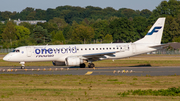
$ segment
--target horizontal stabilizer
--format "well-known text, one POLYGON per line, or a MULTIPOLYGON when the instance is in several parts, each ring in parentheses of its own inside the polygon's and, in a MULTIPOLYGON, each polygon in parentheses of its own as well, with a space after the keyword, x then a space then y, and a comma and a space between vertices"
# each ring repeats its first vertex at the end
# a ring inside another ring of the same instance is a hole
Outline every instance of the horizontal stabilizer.
POLYGON ((167 47, 170 45, 168 44, 161 44, 161 45, 149 46, 151 48, 156 48, 163 47, 161 48, 167 47))

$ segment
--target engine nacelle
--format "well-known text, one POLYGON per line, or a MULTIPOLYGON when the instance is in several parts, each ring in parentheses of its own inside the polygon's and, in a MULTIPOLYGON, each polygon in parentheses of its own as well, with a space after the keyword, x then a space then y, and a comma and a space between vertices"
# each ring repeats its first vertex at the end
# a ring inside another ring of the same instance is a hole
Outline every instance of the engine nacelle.
POLYGON ((67 58, 66 59, 66 65, 69 66, 78 66, 83 63, 84 63, 83 60, 77 57, 69 57, 67 58))
POLYGON ((65 66, 65 62, 53 61, 52 62, 54 66, 65 66))

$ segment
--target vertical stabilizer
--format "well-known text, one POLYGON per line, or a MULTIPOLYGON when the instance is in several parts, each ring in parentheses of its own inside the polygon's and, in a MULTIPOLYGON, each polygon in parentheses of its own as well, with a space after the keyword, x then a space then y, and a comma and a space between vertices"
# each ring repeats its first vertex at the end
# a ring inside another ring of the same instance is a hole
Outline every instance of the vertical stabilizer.
POLYGON ((161 44, 161 41, 164 27, 165 21, 165 17, 161 18, 159 18, 154 24, 148 32, 145 37, 133 43, 142 43, 157 44, 161 44))

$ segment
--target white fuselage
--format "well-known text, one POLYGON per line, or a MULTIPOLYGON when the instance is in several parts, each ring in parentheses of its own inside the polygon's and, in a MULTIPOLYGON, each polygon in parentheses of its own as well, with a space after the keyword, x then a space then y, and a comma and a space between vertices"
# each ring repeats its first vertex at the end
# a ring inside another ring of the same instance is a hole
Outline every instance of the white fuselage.
POLYGON ((154 48, 150 48, 149 46, 154 46, 154 44, 144 44, 126 43, 113 43, 111 44, 83 44, 65 45, 52 45, 34 46, 25 46, 16 48, 15 50, 19 50, 16 52, 11 52, 2 59, 6 61, 17 62, 25 62, 44 61, 56 61, 65 62, 65 59, 68 57, 77 56, 82 56, 88 54, 106 53, 109 52, 117 52, 113 54, 113 56, 106 55, 98 60, 111 59, 117 59, 134 56, 137 55, 153 51, 154 51, 158 50, 154 48))

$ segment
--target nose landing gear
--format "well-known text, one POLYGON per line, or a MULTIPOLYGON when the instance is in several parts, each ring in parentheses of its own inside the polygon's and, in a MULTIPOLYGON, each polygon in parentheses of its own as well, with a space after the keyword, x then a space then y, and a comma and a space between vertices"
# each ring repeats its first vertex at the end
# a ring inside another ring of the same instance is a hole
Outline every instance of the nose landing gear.
POLYGON ((21 69, 25 69, 25 62, 20 62, 21 66, 21 69))

